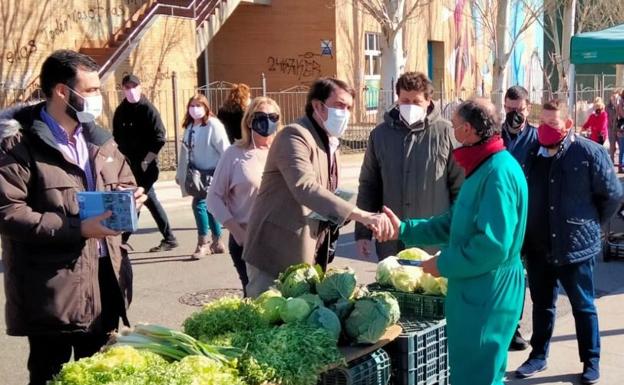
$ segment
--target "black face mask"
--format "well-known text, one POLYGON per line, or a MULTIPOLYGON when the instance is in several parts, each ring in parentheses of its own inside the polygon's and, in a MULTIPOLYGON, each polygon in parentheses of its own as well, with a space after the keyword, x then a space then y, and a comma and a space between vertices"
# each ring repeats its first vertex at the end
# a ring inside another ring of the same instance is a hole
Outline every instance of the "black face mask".
POLYGON ((258 134, 263 137, 267 137, 273 134, 277 131, 277 123, 279 120, 279 115, 275 114, 263 114, 255 114, 253 119, 251 123, 251 129, 258 134))
POLYGON ((506 116, 505 122, 509 131, 513 134, 517 134, 520 130, 522 126, 525 122, 525 117, 518 112, 514 110, 507 113, 506 116))

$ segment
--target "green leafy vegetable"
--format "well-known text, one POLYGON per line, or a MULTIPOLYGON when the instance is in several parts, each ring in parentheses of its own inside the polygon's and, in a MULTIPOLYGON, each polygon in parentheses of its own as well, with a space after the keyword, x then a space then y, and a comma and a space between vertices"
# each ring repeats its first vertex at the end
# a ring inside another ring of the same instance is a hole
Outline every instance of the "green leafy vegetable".
POLYGON ((344 358, 338 349, 334 338, 325 329, 319 329, 303 324, 285 324, 279 327, 239 333, 233 335, 232 342, 234 346, 247 348, 247 352, 239 362, 239 372, 249 385, 257 385, 268 382, 284 385, 316 385, 320 373, 324 372, 329 365, 344 363, 344 358))
POLYGON ((311 308, 305 300, 298 298, 288 298, 284 304, 280 309, 280 317, 285 323, 300 322, 304 321, 307 318, 311 311, 311 308))
POLYGON ((324 306, 324 303, 320 296, 316 294, 307 293, 297 297, 306 301, 310 307, 310 309, 314 309, 321 306, 324 306))
POLYGON ((419 248, 410 248, 403 250, 397 254, 397 258, 400 259, 414 260, 423 261, 433 257, 425 251, 419 248))
POLYGON ((297 297, 306 293, 313 293, 316 285, 321 280, 322 271, 320 275, 318 269, 305 263, 291 266, 285 271, 280 274, 276 283, 277 289, 281 292, 284 297, 297 297))
POLYGON ((341 327, 341 322, 337 315, 332 311, 325 307, 319 307, 312 311, 312 312, 307 319, 307 324, 313 327, 325 329, 337 340, 339 339, 342 328, 341 327))
POLYGON ((378 341, 385 332, 388 327, 396 323, 400 317, 400 312, 398 303, 394 297, 386 292, 375 292, 368 297, 360 299, 355 302, 354 309, 345 322, 345 327, 347 335, 358 343, 372 344, 378 341))
POLYGON ((422 268, 418 267, 406 266, 401 266, 394 269, 391 273, 391 280, 392 284, 396 289, 400 291, 409 293, 414 292, 420 287, 420 278, 423 273, 422 268))
POLYGON ((260 307, 248 299, 232 298, 223 298, 208 304, 200 311, 194 313, 184 321, 183 326, 184 332, 195 338, 204 341, 213 339, 219 335, 224 333, 258 329, 268 327, 268 324, 262 315, 260 307))
POLYGON ((339 269, 331 269, 327 271, 322 281, 316 285, 317 292, 322 300, 327 303, 335 301, 341 298, 346 299, 351 298, 356 286, 356 277, 353 269, 346 267, 348 268, 337 270, 339 269))
POLYGON ((391 278, 393 270, 401 266, 398 262, 397 258, 393 256, 389 256, 378 263, 376 271, 376 280, 379 284, 388 286, 392 286, 391 278))
POLYGON ((337 315, 339 319, 343 322, 347 319, 354 307, 354 300, 343 299, 339 299, 339 300, 329 306, 329 309, 333 311, 337 315))

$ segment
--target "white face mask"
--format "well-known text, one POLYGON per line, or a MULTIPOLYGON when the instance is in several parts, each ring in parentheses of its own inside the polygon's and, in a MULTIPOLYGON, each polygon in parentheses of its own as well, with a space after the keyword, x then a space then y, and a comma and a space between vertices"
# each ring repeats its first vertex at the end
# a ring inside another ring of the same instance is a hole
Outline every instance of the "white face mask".
POLYGON ((423 121, 426 116, 426 110, 422 107, 418 105, 410 104, 403 104, 399 106, 399 111, 401 116, 405 121, 410 126, 418 122, 423 121))
POLYGON ((138 103, 141 97, 141 91, 138 87, 134 87, 130 89, 124 89, 124 95, 128 102, 134 104, 134 103, 138 103))
POLYGON ((79 93, 68 87, 70 90, 83 99, 83 110, 81 111, 76 110, 72 105, 66 102, 66 104, 76 112, 76 117, 80 123, 87 123, 92 122, 100 116, 102 112, 103 108, 103 102, 102 95, 83 96, 79 94, 79 93))
POLYGON ((348 126, 348 122, 350 117, 350 111, 347 109, 343 109, 331 108, 326 106, 328 113, 327 120, 324 120, 323 123, 325 129, 329 135, 333 137, 340 138, 346 130, 348 126))
POLYGON ((190 106, 188 110, 189 115, 194 119, 202 119, 206 114, 204 107, 198 106, 190 106))

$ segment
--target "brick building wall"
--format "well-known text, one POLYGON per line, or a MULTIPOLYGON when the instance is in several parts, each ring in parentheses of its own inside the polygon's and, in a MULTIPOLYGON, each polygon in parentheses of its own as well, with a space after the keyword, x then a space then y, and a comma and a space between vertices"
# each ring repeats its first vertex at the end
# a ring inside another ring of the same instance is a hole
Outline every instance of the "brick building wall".
POLYGON ((242 3, 233 13, 209 45, 209 81, 219 80, 236 83, 243 82, 258 88, 261 84, 261 74, 265 73, 268 91, 277 91, 300 85, 309 85, 313 80, 322 75, 333 75, 337 73, 336 54, 336 21, 334 1, 326 0, 307 0, 303 1, 283 0, 272 0, 271 5, 267 6, 252 5, 242 3), (321 50, 321 41, 330 41, 332 45, 332 52, 323 57, 321 50))

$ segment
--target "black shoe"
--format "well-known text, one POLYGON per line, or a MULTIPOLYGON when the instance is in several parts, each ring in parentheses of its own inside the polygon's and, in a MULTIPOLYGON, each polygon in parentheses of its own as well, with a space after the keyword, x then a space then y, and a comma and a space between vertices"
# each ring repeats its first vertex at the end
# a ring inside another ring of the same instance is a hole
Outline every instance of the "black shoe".
POLYGON ((543 371, 547 369, 547 365, 546 360, 530 358, 521 365, 516 371, 516 378, 527 378, 532 376, 539 372, 543 371))
POLYGON ((175 239, 170 241, 164 240, 162 240, 159 245, 154 247, 149 250, 149 252, 158 252, 169 251, 179 246, 178 242, 175 239))
POLYGON ((518 328, 514 334, 514 335, 510 344, 509 349, 511 351, 520 351, 525 350, 529 347, 529 343, 522 336, 518 328))
POLYGON ((582 384, 594 384, 599 382, 600 376, 599 366, 596 362, 596 364, 584 364, 583 372, 581 378, 582 384))

